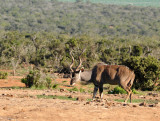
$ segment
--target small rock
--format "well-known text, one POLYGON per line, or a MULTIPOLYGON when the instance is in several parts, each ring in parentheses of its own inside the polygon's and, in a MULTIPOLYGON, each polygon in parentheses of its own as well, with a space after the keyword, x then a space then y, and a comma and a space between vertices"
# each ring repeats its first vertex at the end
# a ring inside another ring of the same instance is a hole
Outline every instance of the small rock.
POLYGON ((69 95, 68 98, 74 98, 74 96, 73 95, 69 95))
POLYGON ((101 104, 101 106, 104 106, 106 104, 101 104))
POLYGON ((73 93, 77 94, 79 92, 73 91, 73 93))
POLYGON ((2 94, 2 96, 5 96, 5 94, 2 94))
POLYGON ((159 102, 159 99, 154 99, 158 102, 159 102))
POLYGON ((46 92, 50 92, 50 90, 46 90, 46 92))
POLYGON ((141 95, 143 96, 139 96, 139 98, 145 98, 145 96, 141 95))
POLYGON ((151 107, 156 107, 156 105, 154 104, 151 104, 147 106, 151 107))
POLYGON ((86 104, 91 104, 91 102, 86 102, 86 104))
POLYGON ((160 107, 160 103, 155 103, 156 107, 160 107))
POLYGON ((3 110, 7 110, 7 107, 3 107, 3 110))
POLYGON ((85 98, 83 97, 77 97, 77 99, 75 100, 81 101, 85 101, 85 98))
POLYGON ((36 99, 36 96, 31 95, 28 97, 36 99))
POLYGON ((13 97, 13 95, 11 94, 7 94, 6 97, 13 97))
POLYGON ((129 103, 128 104, 129 107, 133 107, 133 104, 129 103))
POLYGON ((154 93, 148 93, 148 95, 152 95, 154 97, 158 97, 158 94, 154 93))
POLYGON ((105 108, 109 108, 109 106, 105 106, 105 108))
POLYGON ((61 88, 60 91, 60 92, 64 92, 65 90, 61 88))
POLYGON ((153 97, 158 97, 158 94, 152 94, 153 97))
POLYGON ((98 102, 102 102, 102 100, 100 99, 95 100, 98 102))
POLYGON ((110 106, 114 103, 110 102, 107 101, 105 102, 106 106, 110 106))
POLYGON ((134 104, 133 106, 132 104, 132 107, 136 107, 138 106, 134 104))
POLYGON ((147 106, 146 102, 143 102, 138 105, 140 106, 147 106))
POLYGON ((148 93, 148 95, 152 95, 152 93, 148 93))
POLYGON ((127 104, 123 104, 123 106, 129 106, 128 102, 127 104))
POLYGON ((21 112, 25 112, 24 109, 21 109, 21 112))

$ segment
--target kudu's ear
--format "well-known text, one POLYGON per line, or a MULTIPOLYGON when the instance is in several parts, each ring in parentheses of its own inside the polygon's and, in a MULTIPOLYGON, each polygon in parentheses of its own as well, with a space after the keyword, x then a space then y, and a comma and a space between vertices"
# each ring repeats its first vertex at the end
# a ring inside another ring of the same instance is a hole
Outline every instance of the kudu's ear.
POLYGON ((84 67, 83 67, 80 69, 82 73, 84 71, 84 67))

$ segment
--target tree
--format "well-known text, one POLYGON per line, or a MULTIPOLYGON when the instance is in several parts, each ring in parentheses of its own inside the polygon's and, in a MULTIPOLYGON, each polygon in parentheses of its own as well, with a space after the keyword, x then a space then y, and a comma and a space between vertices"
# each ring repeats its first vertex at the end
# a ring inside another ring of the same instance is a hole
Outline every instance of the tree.
POLYGON ((2 60, 3 63, 10 63, 13 69, 13 75, 17 74, 16 73, 16 70, 18 66, 20 63, 21 61, 22 63, 22 56, 25 55, 26 55, 27 51, 25 48, 26 48, 24 39, 25 39, 23 34, 16 32, 9 32, 4 35, 6 37, 0 42, 1 48, 1 55, 3 59, 2 60))

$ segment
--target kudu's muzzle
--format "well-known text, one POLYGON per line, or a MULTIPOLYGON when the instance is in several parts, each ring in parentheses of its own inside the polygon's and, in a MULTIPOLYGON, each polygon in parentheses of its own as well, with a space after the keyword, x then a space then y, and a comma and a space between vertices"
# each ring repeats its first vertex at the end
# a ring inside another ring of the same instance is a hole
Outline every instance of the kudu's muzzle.
POLYGON ((75 82, 75 78, 72 78, 70 82, 70 85, 73 85, 71 86, 75 85, 76 81, 75 82))

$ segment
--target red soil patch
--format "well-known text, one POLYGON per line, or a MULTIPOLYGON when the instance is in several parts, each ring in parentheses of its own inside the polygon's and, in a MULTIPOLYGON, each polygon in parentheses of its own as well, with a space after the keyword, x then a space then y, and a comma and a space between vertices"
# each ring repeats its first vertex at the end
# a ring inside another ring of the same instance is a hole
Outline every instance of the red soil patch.
POLYGON ((21 79, 24 77, 20 76, 8 76, 8 78, 6 79, 0 79, 0 87, 25 87, 25 84, 21 82, 21 79))

